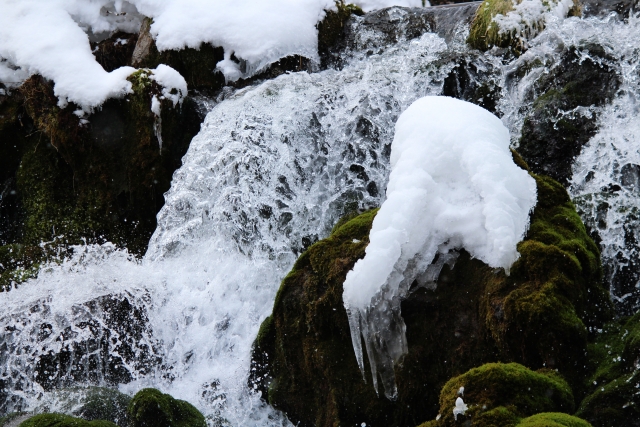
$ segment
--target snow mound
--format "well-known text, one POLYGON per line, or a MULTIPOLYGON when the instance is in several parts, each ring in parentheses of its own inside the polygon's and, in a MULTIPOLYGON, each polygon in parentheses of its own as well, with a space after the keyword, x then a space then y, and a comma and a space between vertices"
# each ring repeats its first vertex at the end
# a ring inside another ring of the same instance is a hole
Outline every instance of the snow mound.
POLYGON ((344 285, 343 300, 348 313, 353 343, 360 369, 364 367, 360 335, 364 338, 376 389, 379 369, 387 397, 394 399, 396 394, 393 366, 406 352, 405 327, 400 312, 400 300, 405 297, 414 280, 425 286, 434 286, 443 264, 452 261, 451 251, 462 248, 491 267, 508 269, 519 256, 516 247, 528 228, 529 214, 537 200, 536 183, 527 172, 515 165, 509 148, 510 138, 508 131, 496 116, 473 104, 447 97, 424 97, 413 103, 397 120, 391 155, 391 171, 385 199, 373 223, 366 254, 347 275, 344 285))
MULTIPOLYGON (((284 57, 292 55, 301 55, 317 61, 317 24, 324 16, 326 10, 336 9, 333 0, 118 0, 1 0, 2 12, 0 16, 0 82, 10 87, 17 86, 30 75, 38 73, 55 82, 55 91, 61 106, 73 101, 87 111, 100 105, 108 98, 124 96, 132 87, 126 79, 135 69, 124 67, 108 73, 95 60, 89 44, 89 37, 98 39, 118 30, 134 33, 138 32, 144 15, 153 18, 151 30, 159 50, 188 48, 198 48, 203 42, 224 48, 226 56, 220 67, 229 80, 249 76, 284 57), (233 54, 242 61, 240 66, 228 59, 233 54)), ((410 6, 421 6, 421 0, 359 0, 358 4, 366 10, 395 5, 410 6)))

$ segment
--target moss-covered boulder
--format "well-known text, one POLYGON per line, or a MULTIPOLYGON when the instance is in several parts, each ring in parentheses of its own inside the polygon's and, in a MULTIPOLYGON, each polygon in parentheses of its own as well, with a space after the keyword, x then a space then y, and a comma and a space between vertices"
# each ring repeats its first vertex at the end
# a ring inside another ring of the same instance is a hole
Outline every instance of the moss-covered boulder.
MULTIPOLYGON (((587 234, 566 192, 560 184, 547 177, 535 176, 538 187, 538 203, 532 215, 530 231, 518 247, 522 257, 512 266, 510 276, 488 267, 462 250, 454 268, 443 267, 435 291, 416 287, 402 305, 409 351, 395 371, 399 396, 396 402, 377 396, 372 385, 364 382, 356 363, 347 317, 342 300, 342 283, 355 262, 363 257, 375 211, 366 212, 337 226, 329 237, 313 245, 303 253, 283 282, 276 298, 272 315, 264 322, 254 346, 252 381, 268 402, 285 412, 292 421, 304 426, 350 425, 363 422, 373 425, 416 425, 437 415, 439 391, 446 381, 475 367, 491 362, 518 362, 532 369, 557 369, 580 395, 586 370, 587 326, 600 325, 611 317, 611 304, 606 290, 602 287, 599 251, 587 234)), ((365 357, 365 373, 370 371, 365 357)))
POLYGON ((493 425, 502 427, 515 426, 521 418, 543 412, 559 412, 572 413, 574 409, 574 400, 572 392, 566 381, 553 370, 545 369, 533 371, 515 363, 504 364, 500 363, 489 363, 473 369, 448 381, 440 392, 439 426, 452 426, 469 421, 474 426, 489 426, 493 425), (456 402, 459 397, 467 407, 464 413, 455 413, 456 402))
POLYGON ((99 420, 89 421, 61 414, 57 414, 42 414, 32 417, 27 420, 22 422, 18 427, 118 427, 110 421, 99 420))
POLYGON ((593 374, 587 379, 588 394, 580 404, 577 415, 587 420, 596 427, 615 426, 640 426, 640 312, 630 318, 626 318, 607 324, 589 347, 589 361, 593 374))
POLYGON ((541 413, 521 420, 515 427, 589 427, 592 425, 580 418, 562 413, 541 413))
POLYGON ((158 389, 147 388, 140 391, 134 396, 129 405, 128 410, 131 427, 206 427, 206 422, 204 416, 192 405, 186 401, 175 399, 170 395, 161 393, 158 389))
MULTIPOLYGON (((616 66, 603 47, 591 44, 567 49, 554 64, 547 64, 545 70, 534 84, 535 98, 530 112, 525 118, 518 150, 534 172, 548 175, 564 184, 568 183, 572 173, 571 168, 574 157, 578 155, 584 145, 597 131, 597 110, 588 113, 578 111, 578 107, 599 107, 611 101, 620 85, 620 79, 616 66)), ((523 63, 524 68, 531 67, 532 72, 537 73, 544 65, 540 62, 536 65, 523 63)))

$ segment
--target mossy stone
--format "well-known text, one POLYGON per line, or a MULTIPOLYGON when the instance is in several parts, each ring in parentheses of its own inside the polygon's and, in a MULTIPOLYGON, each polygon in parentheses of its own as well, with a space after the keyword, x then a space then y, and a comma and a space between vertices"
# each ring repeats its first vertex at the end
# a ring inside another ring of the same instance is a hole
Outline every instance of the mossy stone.
POLYGON ((342 0, 335 2, 336 6, 336 10, 332 10, 326 11, 326 15, 324 19, 317 24, 318 32, 318 50, 321 60, 321 67, 325 68, 330 65, 332 58, 331 56, 332 52, 344 36, 344 25, 352 15, 361 16, 364 14, 361 8, 355 5, 346 3, 342 0))
POLYGON ((99 420, 89 421, 61 414, 57 414, 42 414, 32 417, 21 423, 19 427, 118 427, 110 421, 99 420))
POLYGON ((458 415, 459 420, 471 420, 471 424, 475 426, 503 425, 515 425, 518 417, 523 417, 542 412, 560 411, 573 413, 574 401, 572 392, 566 381, 554 371, 550 370, 533 371, 516 363, 489 363, 473 369, 448 381, 440 392, 440 422, 442 426, 455 426, 455 418, 453 412, 457 398, 463 394, 463 399, 469 408, 464 415, 458 415), (504 424, 506 421, 514 424, 504 424), (464 391, 460 393, 462 386, 464 391))
POLYGON ((186 401, 175 399, 170 395, 161 393, 158 389, 148 388, 140 391, 134 396, 129 405, 128 411, 131 427, 206 427, 206 422, 204 416, 192 405, 186 401))
POLYGON ((563 413, 542 413, 523 419, 515 427, 591 427, 591 424, 579 418, 563 413))
MULTIPOLYGON (((443 267, 435 291, 416 287, 402 305, 409 351, 396 370, 398 401, 392 402, 376 395, 371 384, 365 383, 358 369, 352 347, 349 327, 342 300, 342 285, 347 273, 364 254, 375 210, 340 222, 329 237, 314 244, 302 254, 284 280, 276 297, 272 315, 264 322, 254 346, 251 382, 269 403, 286 413, 292 421, 303 426, 349 425, 356 423, 395 425, 418 424, 437 416, 439 390, 451 378, 489 362, 517 362, 532 369, 550 368, 558 370, 581 397, 586 369, 587 327, 600 326, 611 317, 611 303, 606 290, 602 287, 599 250, 588 235, 564 188, 550 178, 534 175, 538 189, 538 203, 531 216, 531 228, 518 247, 522 257, 512 266, 510 276, 491 268, 462 251, 453 269, 443 267)), ((365 356, 365 372, 369 372, 368 361, 365 356)), ((496 410, 495 417, 505 415, 496 410)))
POLYGON ((79 407, 74 408, 73 414, 86 420, 107 420, 121 427, 128 427, 129 423, 127 409, 132 397, 122 393, 117 390, 103 387, 91 387, 86 389, 81 401, 79 407))

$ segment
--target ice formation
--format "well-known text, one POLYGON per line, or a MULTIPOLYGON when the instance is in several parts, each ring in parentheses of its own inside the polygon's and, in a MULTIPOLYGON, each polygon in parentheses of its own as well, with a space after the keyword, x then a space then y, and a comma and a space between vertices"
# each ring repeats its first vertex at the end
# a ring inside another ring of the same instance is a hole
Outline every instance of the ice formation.
MULTIPOLYGON (((202 42, 225 48, 226 60, 219 65, 229 81, 250 75, 277 60, 290 55, 301 55, 317 61, 317 23, 325 16, 325 10, 336 8, 333 0, 245 0, 240 2, 233 0, 51 0, 46 2, 35 0, 3 0, 0 18, 0 83, 16 87, 29 75, 38 73, 55 82, 54 90, 62 106, 71 101, 88 110, 100 105, 108 98, 122 96, 130 91, 130 84, 126 79, 135 69, 126 66, 108 73, 96 62, 89 45, 89 36, 96 39, 107 36, 114 31, 138 32, 143 16, 154 18, 151 30, 159 50, 189 47, 198 48, 202 42), (243 68, 229 59, 232 53, 243 61, 243 68)), ((366 10, 395 5, 422 6, 421 0, 362 0, 357 3, 366 10)))
POLYGON ((391 151, 391 170, 386 197, 373 223, 365 257, 357 262, 345 279, 343 299, 348 314, 354 348, 360 368, 364 375, 361 335, 364 339, 375 385, 377 391, 377 371, 381 374, 386 396, 392 400, 397 395, 393 365, 407 352, 404 323, 400 313, 400 300, 407 295, 412 282, 433 286, 441 267, 451 256, 450 251, 462 248, 491 267, 508 269, 519 256, 516 246, 527 230, 530 212, 537 199, 535 180, 514 164, 509 147, 510 133, 496 116, 473 104, 447 97, 424 97, 413 103, 398 119, 391 151), (436 269, 429 266, 435 261, 436 269))
POLYGON ((453 410, 454 419, 457 421, 457 416, 460 415, 464 415, 467 410, 468 410, 468 406, 466 405, 461 397, 458 397, 456 400, 454 409, 453 410))

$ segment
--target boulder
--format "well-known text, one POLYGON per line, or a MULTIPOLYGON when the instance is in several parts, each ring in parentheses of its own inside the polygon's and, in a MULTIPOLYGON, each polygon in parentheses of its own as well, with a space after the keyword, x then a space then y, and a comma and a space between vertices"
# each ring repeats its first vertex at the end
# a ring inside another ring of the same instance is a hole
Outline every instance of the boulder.
POLYGON ((111 422, 102 420, 90 421, 83 420, 83 419, 61 414, 54 413, 52 414, 42 414, 34 416, 21 423, 18 427, 118 427, 111 422))
MULTIPOLYGON (((264 321, 254 345, 250 382, 270 404, 286 413, 290 420, 302 426, 350 425, 364 422, 371 425, 416 425, 438 415, 438 392, 448 379, 489 362, 517 362, 531 369, 556 369, 578 393, 582 392, 586 368, 587 328, 596 326, 611 318, 611 304, 606 290, 602 287, 599 251, 587 234, 566 192, 560 184, 547 177, 534 175, 538 188, 538 203, 532 215, 530 230, 518 247, 521 257, 512 267, 510 276, 488 267, 462 250, 454 268, 443 267, 435 291, 414 286, 410 295, 401 305, 409 351, 395 373, 399 397, 395 403, 376 395, 372 385, 364 381, 356 363, 347 317, 342 300, 342 285, 347 273, 364 254, 375 209, 340 222, 329 237, 314 244, 303 253, 283 282, 276 298, 272 315, 264 321)), ((368 360, 364 371, 369 372, 368 360)))

